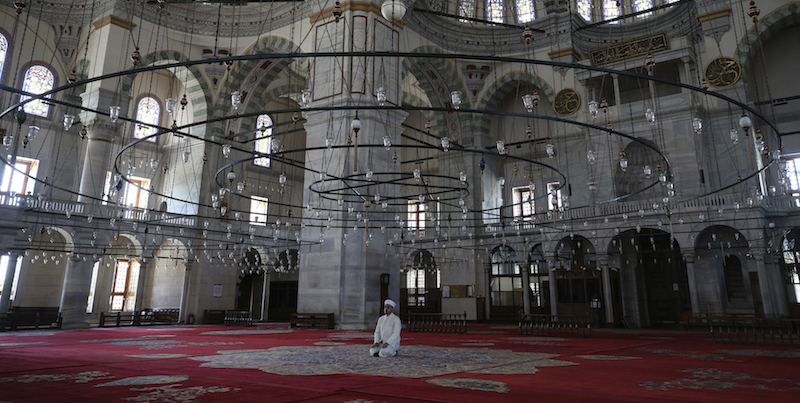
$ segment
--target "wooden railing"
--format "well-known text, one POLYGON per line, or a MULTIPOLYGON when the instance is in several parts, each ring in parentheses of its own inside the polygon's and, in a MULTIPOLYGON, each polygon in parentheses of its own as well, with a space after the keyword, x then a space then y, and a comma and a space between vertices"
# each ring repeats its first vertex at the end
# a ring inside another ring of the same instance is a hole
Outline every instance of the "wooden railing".
POLYGON ((433 332, 456 333, 467 333, 466 312, 462 314, 423 313, 410 313, 408 316, 408 330, 412 332, 433 332))
POLYGON ((290 322, 290 328, 311 328, 330 329, 334 329, 335 324, 334 321, 334 313, 291 313, 290 322))
POLYGON ((800 319, 764 318, 737 316, 716 316, 708 315, 707 320, 714 343, 752 343, 786 345, 800 345, 800 319))
POLYGON ((160 325, 170 325, 177 324, 180 310, 178 309, 147 309, 139 312, 123 311, 101 312, 99 322, 99 327, 112 326, 137 326, 160 325))
POLYGON ((250 312, 246 311, 226 310, 225 312, 224 325, 229 326, 252 326, 252 316, 250 312))
POLYGON ((11 307, 7 313, 0 315, 0 331, 8 329, 13 330, 20 328, 32 327, 37 329, 41 327, 56 328, 60 329, 62 325, 62 317, 58 307, 11 307))
POLYGON ((580 337, 592 337, 590 317, 582 316, 548 315, 546 314, 523 314, 521 313, 519 317, 519 330, 521 335, 557 336, 580 337))

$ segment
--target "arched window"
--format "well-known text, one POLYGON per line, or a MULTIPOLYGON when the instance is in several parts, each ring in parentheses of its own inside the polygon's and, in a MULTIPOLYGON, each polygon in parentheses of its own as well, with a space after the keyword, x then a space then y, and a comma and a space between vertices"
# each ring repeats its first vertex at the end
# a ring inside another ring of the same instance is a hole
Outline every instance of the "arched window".
MULTIPOLYGON (((616 18, 621 15, 621 3, 616 0, 603 0, 603 19, 608 20, 616 18)), ((619 20, 611 22, 611 24, 619 24, 619 20)))
MULTIPOLYGON (((33 65, 26 70, 23 81, 22 90, 29 93, 40 94, 52 90, 55 84, 55 78, 52 72, 46 67, 42 65, 33 65)), ((25 104, 23 109, 26 113, 44 117, 49 116, 50 105, 42 100, 35 100, 25 104)), ((26 96, 22 95, 19 100, 22 101, 31 98, 26 96)))
MULTIPOLYGON (((475 8, 475 0, 459 0, 458 5, 458 10, 457 14, 462 17, 474 18, 475 8)), ((461 22, 469 22, 466 20, 462 19, 461 22)))
POLYGON ((2 80, 2 76, 4 69, 6 56, 9 48, 8 42, 6 37, 0 32, 0 80, 2 80))
POLYGON ((591 22, 591 18, 592 0, 576 0, 576 7, 579 15, 585 20, 591 22))
POLYGON ((516 0, 517 16, 518 23, 524 23, 529 22, 535 20, 535 8, 533 0, 516 0))
MULTIPOLYGON (((255 142, 255 152, 260 155, 267 155, 271 154, 272 140, 272 129, 273 121, 269 115, 264 114, 258 116, 256 124, 256 135, 257 139, 255 142)), ((255 165, 266 167, 270 167, 271 163, 271 159, 268 157, 261 157, 254 160, 255 165)))
MULTIPOLYGON (((653 0, 633 0, 634 6, 634 11, 637 12, 647 10, 653 8, 653 0)), ((652 11, 647 13, 639 14, 636 18, 645 18, 653 15, 652 11)))
POLYGON ((488 21, 503 23, 504 19, 503 0, 486 0, 486 13, 488 21))
MULTIPOLYGON (((160 121, 160 113, 161 111, 159 102, 154 97, 146 96, 141 98, 137 104, 135 119, 141 123, 135 125, 133 136, 138 139, 140 139, 154 134, 158 131, 157 127, 160 121)), ((147 140, 150 141, 155 142, 156 138, 154 137, 147 140)))

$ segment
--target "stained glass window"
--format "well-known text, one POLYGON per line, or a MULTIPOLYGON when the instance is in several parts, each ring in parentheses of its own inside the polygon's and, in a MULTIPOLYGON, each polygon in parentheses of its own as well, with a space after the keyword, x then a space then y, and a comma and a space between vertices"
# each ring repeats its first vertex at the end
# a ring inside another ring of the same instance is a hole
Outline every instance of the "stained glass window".
POLYGON ((579 15, 585 20, 591 22, 591 16, 592 0, 576 0, 576 7, 579 15))
MULTIPOLYGON (((474 16, 475 6, 475 0, 459 0, 458 7, 458 14, 459 16, 472 18, 474 16)), ((466 20, 462 19, 461 22, 469 22, 466 20)))
MULTIPOLYGON (((653 8, 653 0, 634 0, 634 10, 637 12, 653 8)), ((637 18, 642 18, 651 16, 653 13, 649 11, 648 13, 644 13, 637 16, 637 18)))
POLYGON ((4 35, 0 34, 0 79, 2 79, 3 70, 4 70, 5 61, 8 49, 8 43, 7 39, 4 35))
POLYGON ((517 0, 516 2, 518 23, 524 23, 529 22, 535 20, 535 8, 533 0, 517 0))
POLYGON ((488 21, 503 23, 504 19, 503 0, 486 0, 486 13, 488 21))
MULTIPOLYGON (((620 11, 620 4, 622 3, 615 0, 603 0, 603 19, 608 20, 616 18, 621 15, 620 11)), ((619 24, 619 20, 614 21, 610 24, 619 24)))
MULTIPOLYGON (((255 152, 260 155, 267 155, 271 154, 272 138, 272 129, 273 121, 269 115, 264 114, 257 117, 256 130, 255 152)), ((271 161, 269 157, 261 157, 254 160, 255 165, 266 167, 270 167, 271 161)))
MULTIPOLYGON (((26 70, 23 81, 22 91, 35 94, 40 94, 52 90, 55 84, 55 79, 53 74, 47 67, 40 65, 33 65, 26 70)), ((43 117, 48 117, 50 105, 42 100, 35 100, 25 104, 24 109, 26 113, 43 117)), ((31 97, 22 95, 19 101, 23 101, 31 97)), ((45 97, 50 99, 50 96, 45 97)))
MULTIPOLYGON (((157 127, 160 121, 160 106, 157 100, 153 97, 145 96, 138 101, 136 112, 136 117, 135 119, 141 123, 136 124, 134 131, 134 137, 140 139, 154 134, 158 131, 157 127)), ((155 137, 148 139, 148 141, 155 142, 155 137)))

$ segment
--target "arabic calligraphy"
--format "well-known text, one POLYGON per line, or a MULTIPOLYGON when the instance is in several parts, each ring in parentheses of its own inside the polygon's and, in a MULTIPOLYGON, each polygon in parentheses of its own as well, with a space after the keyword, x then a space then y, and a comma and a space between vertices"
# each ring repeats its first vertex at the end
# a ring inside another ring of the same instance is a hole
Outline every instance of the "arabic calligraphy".
POLYGON ((669 42, 666 33, 662 32, 657 34, 632 40, 601 48, 595 49, 590 51, 590 58, 593 66, 597 66, 606 64, 652 53, 669 50, 669 42))
POLYGON ((728 57, 718 57, 710 62, 706 67, 704 74, 709 85, 718 88, 729 87, 737 82, 741 76, 741 66, 736 60, 728 57))
POLYGON ((580 96, 575 90, 567 88, 558 92, 555 97, 553 103, 553 109, 558 115, 565 116, 570 115, 576 112, 580 106, 580 96))

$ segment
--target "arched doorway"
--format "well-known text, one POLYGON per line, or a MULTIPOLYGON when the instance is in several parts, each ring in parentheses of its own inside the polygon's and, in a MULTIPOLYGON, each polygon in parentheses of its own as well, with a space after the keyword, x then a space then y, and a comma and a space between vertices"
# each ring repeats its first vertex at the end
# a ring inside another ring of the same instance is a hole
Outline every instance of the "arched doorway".
POLYGON ((298 253, 297 249, 290 249, 279 254, 269 274, 268 285, 269 294, 267 298, 268 301, 267 318, 272 321, 289 321, 292 313, 297 311, 298 301, 298 273, 297 269, 298 253))
POLYGON ((619 261, 620 279, 619 291, 622 298, 622 321, 625 326, 634 327, 675 327, 682 321, 684 314, 692 311, 689 290, 687 271, 677 241, 671 241, 670 234, 656 229, 642 228, 623 232, 612 239, 609 253, 614 259, 619 261))
POLYGON ((436 313, 441 312, 441 286, 440 271, 431 252, 424 250, 412 251, 412 264, 404 270, 401 276, 400 301, 400 315, 405 318, 408 313, 436 313))
POLYGON ((523 310, 523 291, 524 291, 522 274, 517 259, 516 253, 511 247, 505 246, 498 246, 492 251, 491 258, 491 269, 490 288, 491 292, 490 307, 490 319, 500 321, 517 321, 519 312, 523 310))
POLYGON ((260 254, 254 249, 249 249, 245 254, 241 263, 243 268, 240 273, 235 303, 235 310, 249 311, 253 319, 258 320, 263 320, 264 304, 264 295, 266 274, 262 267, 262 262, 260 254))
POLYGON ((596 257, 594 247, 588 239, 580 236, 570 236, 561 240, 556 249, 556 285, 557 315, 592 317, 591 304, 593 300, 603 301, 601 275, 597 268, 596 257))
MULTIPOLYGON (((800 318, 800 245, 797 241, 800 236, 800 229, 794 228, 783 237, 781 248, 782 250, 782 259, 780 259, 780 265, 783 281, 786 288, 786 293, 788 310, 790 318, 800 318)), ((760 300, 760 290, 753 288, 755 298, 757 292, 760 300)))

